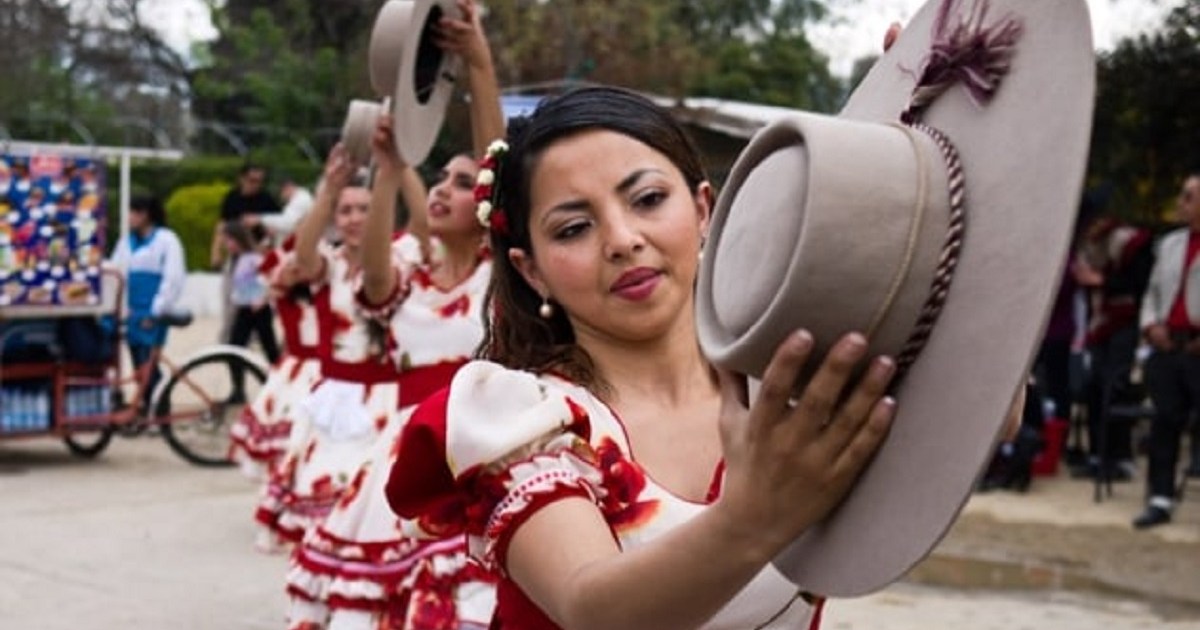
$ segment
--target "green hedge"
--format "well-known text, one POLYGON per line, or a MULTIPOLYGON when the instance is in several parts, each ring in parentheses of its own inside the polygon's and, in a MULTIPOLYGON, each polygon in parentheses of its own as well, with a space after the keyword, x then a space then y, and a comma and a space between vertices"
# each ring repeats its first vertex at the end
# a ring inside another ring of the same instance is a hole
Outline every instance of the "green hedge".
POLYGON ((169 226, 179 236, 185 251, 187 266, 190 271, 210 270, 210 256, 212 236, 219 220, 221 203, 232 185, 222 182, 188 185, 176 189, 166 200, 165 209, 169 226))

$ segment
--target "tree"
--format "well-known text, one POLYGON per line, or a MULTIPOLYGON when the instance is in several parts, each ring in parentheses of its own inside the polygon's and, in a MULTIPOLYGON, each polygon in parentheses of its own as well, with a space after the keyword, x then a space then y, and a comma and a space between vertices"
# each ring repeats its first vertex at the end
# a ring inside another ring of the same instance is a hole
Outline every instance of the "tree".
POLYGON ((1166 213, 1184 175, 1200 167, 1200 144, 1196 139, 1200 124, 1200 12, 1200 0, 1185 0, 1170 13, 1160 32, 1124 41, 1098 60, 1098 87, 1090 164, 1091 183, 1112 192, 1109 207, 1114 212, 1141 220, 1161 220, 1166 213))
POLYGON ((11 44, 0 48, 0 63, 5 70, 5 89, 0 92, 0 120, 12 136, 81 142, 93 141, 117 144, 127 141, 130 130, 128 123, 136 118, 145 126, 161 125, 178 119, 178 104, 188 92, 188 69, 185 60, 166 45, 158 34, 139 20, 141 0, 0 0, 0 40, 11 44))
POLYGON ((349 99, 372 97, 368 88, 366 45, 379 2, 356 0, 333 3, 304 0, 230 0, 213 9, 214 22, 220 34, 205 54, 212 62, 195 76, 195 111, 198 117, 218 120, 233 128, 253 146, 294 147, 296 142, 309 142, 323 148, 332 142, 327 130, 339 127, 349 99))
POLYGON ((488 4, 487 26, 496 54, 502 84, 515 85, 567 79, 585 79, 673 96, 705 95, 824 110, 832 109, 843 88, 829 73, 826 59, 814 50, 804 35, 804 25, 825 16, 823 3, 815 0, 610 0, 555 0, 547 3, 530 0, 498 0, 488 4))

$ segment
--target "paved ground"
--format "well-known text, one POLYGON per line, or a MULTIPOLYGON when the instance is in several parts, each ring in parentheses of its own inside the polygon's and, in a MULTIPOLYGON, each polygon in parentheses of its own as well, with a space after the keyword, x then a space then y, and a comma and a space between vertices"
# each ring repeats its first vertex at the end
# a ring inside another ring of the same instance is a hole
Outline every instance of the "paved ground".
MULTIPOLYGON (((182 462, 157 438, 117 439, 99 460, 73 459, 62 445, 47 439, 0 443, 0 628, 26 630, 111 630, 144 629, 250 630, 282 628, 284 558, 253 552, 251 513, 257 489, 234 470, 204 470, 182 462)), ((825 630, 925 630, 942 628, 984 630, 1200 629, 1200 483, 1194 487, 1172 525, 1150 532, 1133 532, 1128 525, 1141 493, 1138 485, 1119 485, 1112 500, 1093 504, 1089 485, 1065 479, 1038 480, 1028 495, 1000 493, 975 496, 936 554, 905 581, 870 597, 830 603, 825 630)), ((171 348, 178 354, 211 339, 211 330, 203 326, 176 337, 171 348)))

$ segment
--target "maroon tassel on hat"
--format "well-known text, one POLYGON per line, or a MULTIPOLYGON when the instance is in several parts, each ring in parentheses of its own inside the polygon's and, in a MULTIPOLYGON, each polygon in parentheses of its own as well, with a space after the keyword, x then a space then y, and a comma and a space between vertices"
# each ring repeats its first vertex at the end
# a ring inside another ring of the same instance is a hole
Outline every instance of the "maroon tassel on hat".
POLYGON ((934 22, 931 48, 921 72, 909 106, 901 118, 906 122, 915 117, 945 90, 956 83, 961 83, 966 89, 972 101, 981 106, 991 99, 1008 70, 1012 54, 1023 30, 1022 22, 1010 16, 989 25, 984 24, 990 4, 987 0, 977 0, 968 12, 958 11, 961 0, 943 0, 934 22))

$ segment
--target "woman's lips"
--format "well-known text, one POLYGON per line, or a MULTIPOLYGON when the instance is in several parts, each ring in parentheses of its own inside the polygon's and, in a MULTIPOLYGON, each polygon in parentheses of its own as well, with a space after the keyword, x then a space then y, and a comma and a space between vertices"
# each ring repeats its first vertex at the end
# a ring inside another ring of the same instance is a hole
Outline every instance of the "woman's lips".
POLYGON ((628 271, 621 275, 610 287, 610 292, 625 299, 633 301, 640 301, 648 298, 655 290, 661 279, 661 273, 655 269, 640 267, 628 271))

